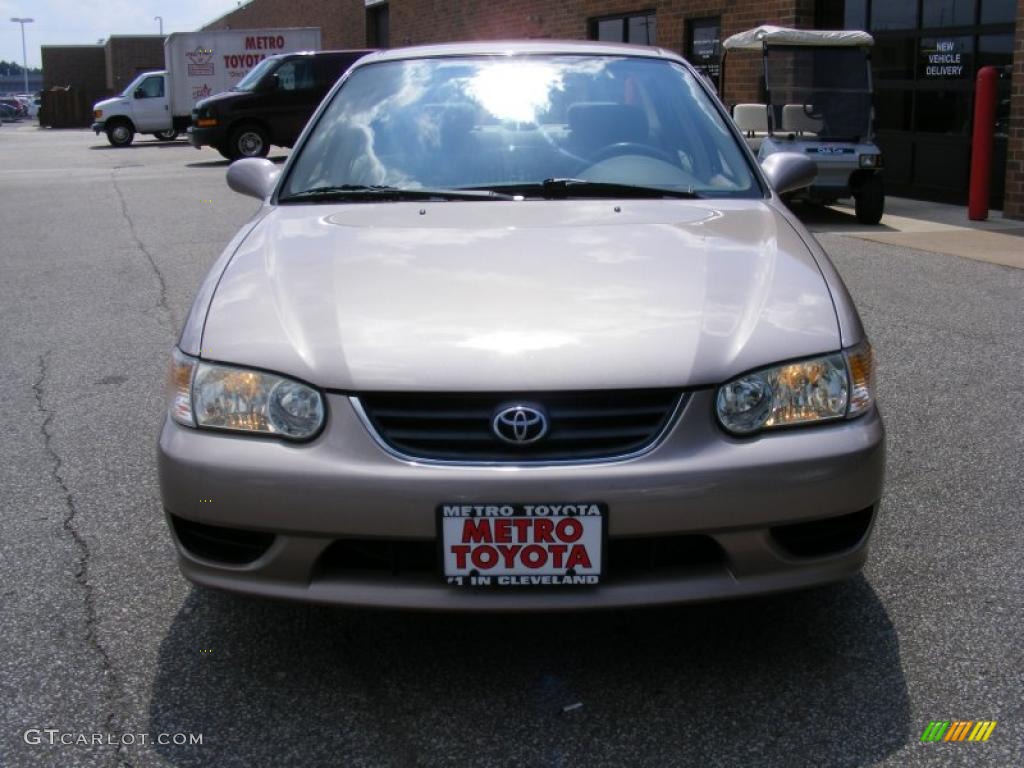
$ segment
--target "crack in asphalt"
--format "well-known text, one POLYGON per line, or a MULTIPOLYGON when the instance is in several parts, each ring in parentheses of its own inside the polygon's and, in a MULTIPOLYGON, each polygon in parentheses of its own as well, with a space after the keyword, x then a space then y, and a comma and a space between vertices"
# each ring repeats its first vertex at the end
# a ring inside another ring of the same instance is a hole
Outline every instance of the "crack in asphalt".
POLYGON ((153 254, 149 250, 138 235, 135 224, 129 213, 125 196, 118 182, 115 168, 111 173, 112 184, 120 202, 121 213, 128 226, 131 237, 136 247, 145 257, 158 283, 159 289, 159 295, 157 305, 163 312, 172 333, 178 328, 178 321, 168 302, 167 282, 153 254))
MULTIPOLYGON (((105 723, 106 733, 113 733, 116 720, 116 693, 120 688, 119 678, 109 653, 100 640, 98 634, 98 613, 94 588, 89 581, 89 568, 92 554, 89 545, 76 525, 79 510, 75 499, 62 474, 63 460, 54 446, 51 425, 55 413, 44 404, 46 392, 44 388, 49 372, 48 360, 50 353, 46 352, 38 358, 39 376, 31 385, 37 409, 43 419, 40 429, 44 449, 50 460, 50 476, 62 495, 66 511, 62 521, 62 529, 67 533, 78 552, 78 559, 74 574, 75 581, 82 588, 85 614, 85 642, 99 657, 99 666, 107 683, 105 697, 109 712, 105 723)), ((124 766, 120 753, 123 745, 119 742, 114 752, 114 760, 124 766)))

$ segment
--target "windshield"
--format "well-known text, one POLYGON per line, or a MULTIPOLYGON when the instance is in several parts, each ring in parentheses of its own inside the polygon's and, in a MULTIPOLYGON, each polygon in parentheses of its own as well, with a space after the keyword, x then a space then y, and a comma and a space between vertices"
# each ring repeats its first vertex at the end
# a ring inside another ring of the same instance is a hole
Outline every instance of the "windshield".
POLYGON ((708 96, 685 67, 663 60, 635 57, 529 55, 519 58, 491 57, 436 58, 383 62, 355 69, 333 99, 298 152, 280 199, 315 190, 366 187, 505 190, 523 194, 557 191, 563 197, 599 192, 611 198, 623 184, 712 197, 762 195, 748 162, 708 96))
POLYGON ((803 138, 860 141, 870 136, 871 97, 868 64, 864 51, 860 48, 846 47, 821 48, 769 46, 768 50, 766 78, 772 110, 774 132, 799 133, 803 138))
POLYGON ((278 63, 278 59, 264 59, 246 74, 236 85, 231 88, 232 91, 253 91, 266 73, 272 69, 278 63))

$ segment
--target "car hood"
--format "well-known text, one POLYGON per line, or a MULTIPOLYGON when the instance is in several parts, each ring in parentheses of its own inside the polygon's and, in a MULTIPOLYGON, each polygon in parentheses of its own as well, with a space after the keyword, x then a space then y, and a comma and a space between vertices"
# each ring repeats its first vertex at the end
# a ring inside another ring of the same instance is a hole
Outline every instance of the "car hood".
POLYGON ((204 358, 283 372, 325 388, 352 391, 526 391, 709 385, 764 364, 839 349, 840 341, 835 309, 819 267, 790 223, 763 201, 569 201, 393 203, 280 206, 265 217, 243 242, 221 278, 207 313, 201 353, 204 358))
POLYGON ((129 104, 129 100, 120 96, 116 96, 96 102, 94 105, 94 110, 101 110, 105 108, 111 108, 117 106, 125 106, 129 104))
POLYGON ((216 109, 226 105, 230 106, 242 99, 249 99, 253 94, 247 91, 224 91, 205 98, 198 101, 195 105, 195 109, 211 108, 216 109))

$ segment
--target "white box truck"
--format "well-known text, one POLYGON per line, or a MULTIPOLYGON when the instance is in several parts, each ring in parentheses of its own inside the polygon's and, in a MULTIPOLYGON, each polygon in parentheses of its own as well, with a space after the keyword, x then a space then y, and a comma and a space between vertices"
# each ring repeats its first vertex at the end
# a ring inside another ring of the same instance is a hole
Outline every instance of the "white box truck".
POLYGON ((121 147, 131 144, 136 133, 151 134, 162 140, 172 140, 189 126, 193 105, 202 98, 229 90, 263 59, 276 54, 317 50, 322 46, 319 27, 239 30, 217 30, 170 34, 164 42, 165 70, 141 73, 120 95, 94 104, 93 131, 106 133, 111 145, 121 147))

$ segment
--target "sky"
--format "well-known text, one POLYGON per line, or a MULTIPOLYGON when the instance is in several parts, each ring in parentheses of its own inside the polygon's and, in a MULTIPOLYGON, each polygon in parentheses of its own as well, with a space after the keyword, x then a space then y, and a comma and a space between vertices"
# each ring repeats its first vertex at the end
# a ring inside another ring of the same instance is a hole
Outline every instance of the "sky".
POLYGON ((29 17, 36 21, 25 25, 27 57, 30 68, 41 66, 40 44, 93 44, 114 34, 157 34, 160 27, 154 16, 162 16, 164 33, 194 30, 238 6, 237 0, 0 0, 0 60, 22 62, 20 25, 9 21, 10 17, 29 17))

